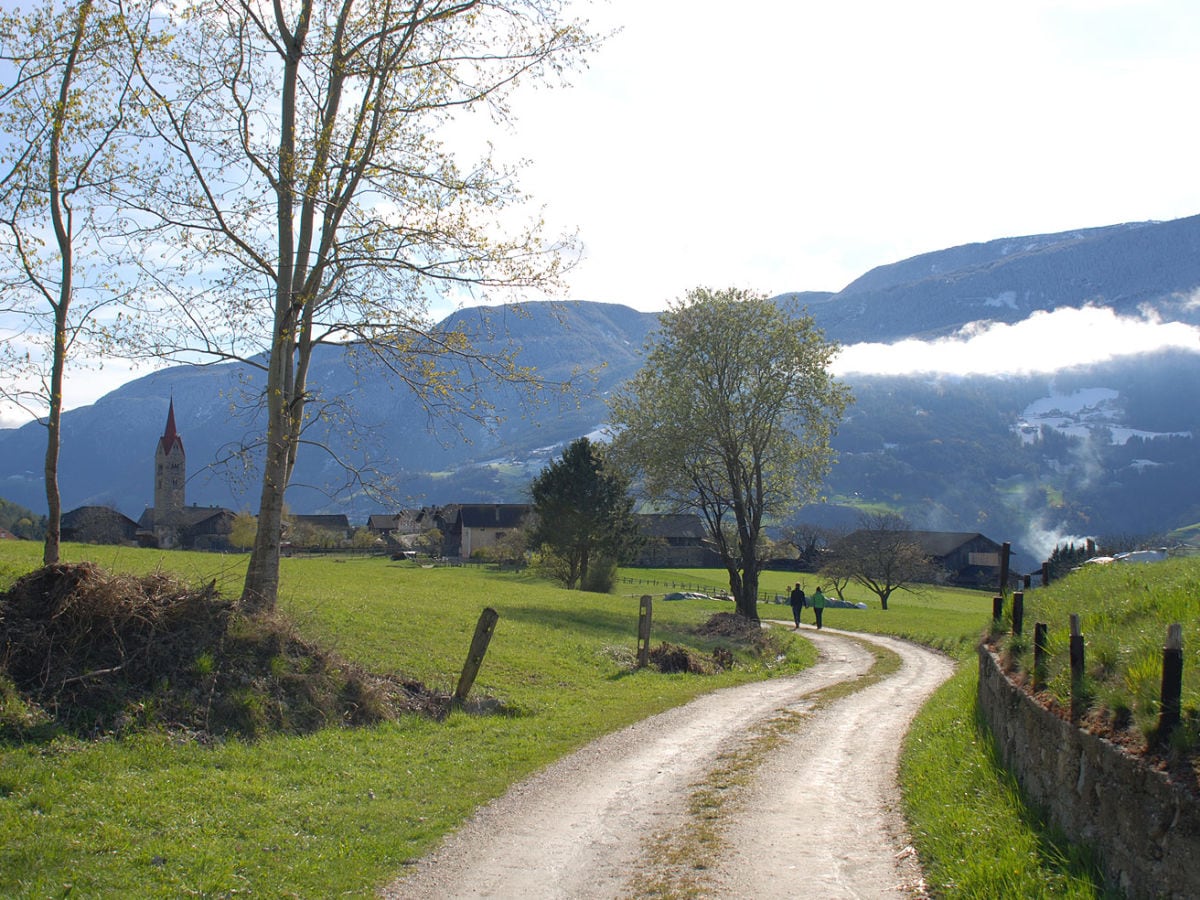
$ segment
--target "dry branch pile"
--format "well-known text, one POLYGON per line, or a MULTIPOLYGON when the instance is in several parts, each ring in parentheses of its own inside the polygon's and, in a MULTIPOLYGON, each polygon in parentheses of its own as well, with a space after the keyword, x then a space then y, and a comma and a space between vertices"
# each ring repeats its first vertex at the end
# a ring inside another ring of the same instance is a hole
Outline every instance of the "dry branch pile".
MULTIPOLYGON (((749 650, 756 655, 775 654, 777 639, 757 623, 735 613, 716 613, 695 631, 702 637, 721 639, 749 650)), ((708 657, 686 647, 664 642, 655 648, 650 648, 649 661, 664 673, 686 672, 694 674, 711 674, 731 668, 734 664, 733 652, 726 646, 717 646, 708 657)))
MULTIPOLYGON (((444 702, 419 685, 396 678, 373 675, 302 639, 288 622, 277 616, 248 616, 217 595, 214 583, 198 590, 162 573, 139 577, 108 573, 93 564, 46 566, 18 580, 0 599, 0 680, 7 680, 26 708, 40 711, 51 728, 90 738, 154 728, 188 734, 202 740, 228 735, 251 737, 274 731, 302 733, 331 724, 362 725, 392 719, 404 711, 438 712, 444 702)), ((0 716, 0 732, 21 730, 12 717, 0 716)))

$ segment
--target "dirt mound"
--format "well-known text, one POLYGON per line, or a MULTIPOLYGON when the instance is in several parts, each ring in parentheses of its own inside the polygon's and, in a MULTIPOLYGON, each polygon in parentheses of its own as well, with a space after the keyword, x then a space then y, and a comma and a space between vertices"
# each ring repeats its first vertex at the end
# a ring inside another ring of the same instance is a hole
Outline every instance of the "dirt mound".
POLYGON ((762 630, 759 623, 736 614, 723 612, 714 614, 698 630, 701 635, 711 637, 724 637, 739 638, 745 640, 752 640, 757 638, 762 630))
POLYGON ((214 583, 197 590, 164 573, 138 577, 112 574, 90 563, 44 567, 18 580, 0 599, 0 734, 15 732, 26 739, 63 730, 82 737, 125 734, 150 728, 185 733, 202 740, 222 736, 254 737, 270 732, 303 733, 331 724, 362 725, 393 719, 402 711, 442 712, 449 701, 416 683, 369 673, 301 638, 291 624, 278 615, 248 616, 217 595, 214 583))
MULTIPOLYGON (((732 613, 716 613, 694 630, 696 634, 709 640, 716 639, 739 649, 758 655, 769 653, 773 655, 778 651, 776 637, 760 627, 759 623, 732 613)), ((718 646, 707 656, 689 648, 664 642, 658 648, 651 648, 649 655, 650 662, 664 673, 686 672, 696 674, 711 674, 731 668, 734 664, 734 656, 730 646, 718 646)))
POLYGON ((664 642, 657 647, 651 649, 649 653, 650 663, 664 673, 714 674, 732 665, 732 653, 722 648, 718 648, 711 657, 706 657, 688 648, 664 642))

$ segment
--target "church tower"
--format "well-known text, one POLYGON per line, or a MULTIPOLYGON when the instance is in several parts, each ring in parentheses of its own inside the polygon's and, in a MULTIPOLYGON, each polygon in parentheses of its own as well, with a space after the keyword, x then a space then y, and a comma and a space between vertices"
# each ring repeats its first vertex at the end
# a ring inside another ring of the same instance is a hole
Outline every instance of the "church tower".
POLYGON ((172 398, 170 403, 165 431, 157 444, 155 458, 154 505, 156 519, 161 523, 171 514, 182 510, 185 506, 186 457, 182 441, 177 432, 172 398))

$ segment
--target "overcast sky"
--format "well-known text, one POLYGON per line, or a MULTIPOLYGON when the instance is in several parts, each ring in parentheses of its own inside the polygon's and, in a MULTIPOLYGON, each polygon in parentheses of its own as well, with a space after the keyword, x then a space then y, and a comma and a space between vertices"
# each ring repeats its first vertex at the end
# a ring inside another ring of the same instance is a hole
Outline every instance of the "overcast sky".
MULTIPOLYGON (((950 0, 743 1, 736 5, 677 0, 615 0, 577 5, 598 31, 621 27, 567 90, 538 90, 522 96, 516 130, 489 134, 501 156, 529 159, 522 185, 543 204, 550 225, 579 233, 586 255, 570 278, 570 299, 616 302, 653 312, 696 285, 746 287, 771 295, 788 291, 837 290, 876 265, 968 242, 1143 220, 1164 220, 1200 214, 1200 121, 1193 99, 1200 82, 1200 6, 1193 0, 1012 0, 989 4, 950 0)), ((1054 347, 1066 347, 1061 328, 1080 324, 1062 314, 976 336, 970 345, 943 342, 921 356, 927 368, 987 370, 989 357, 1012 367, 1013 336, 1030 345, 1034 329, 1054 347)), ((1090 316, 1090 347, 1106 357, 1118 328, 1127 340, 1132 323, 1148 346, 1164 341, 1200 349, 1196 331, 1119 321, 1104 314, 1090 316)), ((847 347, 839 369, 899 369, 916 355, 847 347)), ((68 406, 89 402, 131 375, 118 366, 69 385, 68 406)))

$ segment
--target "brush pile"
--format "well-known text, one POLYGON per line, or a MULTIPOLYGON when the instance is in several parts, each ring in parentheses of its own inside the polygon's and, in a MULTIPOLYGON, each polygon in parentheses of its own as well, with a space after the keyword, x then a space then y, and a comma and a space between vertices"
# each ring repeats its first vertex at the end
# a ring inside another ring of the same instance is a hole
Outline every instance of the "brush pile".
POLYGON ((109 573, 91 563, 49 566, 26 575, 0 596, 0 732, 35 738, 33 722, 38 733, 64 732, 86 738, 123 735, 148 729, 163 730, 204 741, 226 736, 253 738, 272 732, 303 733, 333 724, 355 727, 393 719, 403 711, 438 712, 446 703, 417 684, 371 674, 302 639, 291 624, 278 615, 248 616, 217 595, 214 583, 197 589, 163 573, 138 577, 109 573))

